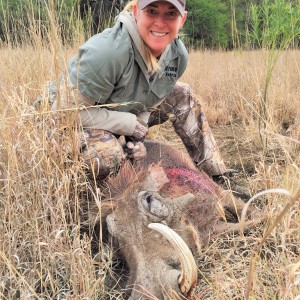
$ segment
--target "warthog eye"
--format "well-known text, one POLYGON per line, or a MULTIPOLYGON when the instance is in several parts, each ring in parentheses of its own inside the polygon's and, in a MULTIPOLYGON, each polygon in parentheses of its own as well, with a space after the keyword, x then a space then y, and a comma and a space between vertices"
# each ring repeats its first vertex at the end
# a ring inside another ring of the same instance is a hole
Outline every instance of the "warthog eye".
MULTIPOLYGON (((155 195, 152 194, 144 191, 139 193, 140 202, 141 206, 143 209, 143 211, 148 213, 152 215, 163 219, 169 215, 169 211, 166 205, 161 201, 162 199, 159 194, 155 195)), ((156 220, 157 223, 160 220, 156 220)))

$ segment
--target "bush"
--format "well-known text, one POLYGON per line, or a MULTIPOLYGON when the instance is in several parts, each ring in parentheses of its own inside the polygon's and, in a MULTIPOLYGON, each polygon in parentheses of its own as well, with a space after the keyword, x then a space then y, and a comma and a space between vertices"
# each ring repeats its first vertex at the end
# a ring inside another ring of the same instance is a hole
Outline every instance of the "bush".
POLYGON ((190 43, 192 47, 205 47, 203 48, 219 47, 226 48, 229 44, 231 39, 230 34, 230 25, 231 21, 230 18, 230 14, 226 13, 227 8, 226 5, 216 0, 209 1, 203 0, 189 0, 187 6, 188 13, 188 17, 187 21, 185 25, 185 33, 188 37, 190 43))

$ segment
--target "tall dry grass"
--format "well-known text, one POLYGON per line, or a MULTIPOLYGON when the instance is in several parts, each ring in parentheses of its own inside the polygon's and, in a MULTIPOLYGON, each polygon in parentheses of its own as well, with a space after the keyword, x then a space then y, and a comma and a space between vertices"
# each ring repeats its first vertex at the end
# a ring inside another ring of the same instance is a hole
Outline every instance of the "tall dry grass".
MULTIPOLYGON (((101 203, 101 191, 91 182, 86 179, 78 154, 77 130, 65 130, 61 128, 76 128, 76 121, 67 113, 62 116, 54 115, 47 104, 36 111, 32 106, 37 94, 47 99, 44 87, 46 82, 65 69, 67 61, 77 51, 56 43, 45 46, 38 44, 34 47, 20 47, 2 46, 0 65, 0 114, 0 166, 1 170, 0 211, 0 299, 113 299, 124 299, 124 292, 120 289, 114 267, 113 250, 101 244, 101 235, 98 242, 99 253, 95 255, 91 241, 92 237, 82 231, 84 216, 88 211, 88 205, 94 202, 101 203)), ((260 95, 265 78, 264 51, 202 52, 192 52, 187 70, 182 79, 191 85, 212 126, 227 163, 238 167, 246 178, 245 182, 253 193, 261 189, 284 188, 295 194, 300 184, 300 167, 299 148, 300 140, 299 123, 295 123, 300 109, 299 71, 300 51, 283 52, 273 74, 269 92, 269 121, 263 134, 268 135, 269 143, 267 153, 260 144, 258 125, 258 111, 260 95)), ((243 299, 247 292, 251 299, 300 299, 300 206, 298 197, 280 220, 275 220, 291 199, 273 192, 255 200, 260 215, 265 221, 243 234, 226 234, 213 239, 198 261, 199 271, 198 299, 243 299), (259 244, 270 225, 275 223, 275 227, 259 249, 259 244)), ((152 130, 151 134, 163 140, 178 143, 168 124, 152 130)))

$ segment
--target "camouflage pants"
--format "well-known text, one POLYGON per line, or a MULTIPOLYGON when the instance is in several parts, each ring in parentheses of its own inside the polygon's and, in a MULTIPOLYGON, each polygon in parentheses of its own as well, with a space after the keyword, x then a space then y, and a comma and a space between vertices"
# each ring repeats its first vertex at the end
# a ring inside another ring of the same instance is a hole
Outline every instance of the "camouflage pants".
MULTIPOLYGON (((226 167, 222 159, 208 123, 201 109, 201 106, 192 94, 190 87, 186 84, 182 83, 177 83, 174 88, 173 92, 167 97, 160 106, 151 113, 148 124, 149 127, 163 123, 168 120, 172 122, 175 132, 179 135, 189 154, 196 164, 210 175, 218 175, 222 174, 226 171, 226 167)), ((103 178, 116 171, 125 157, 122 144, 112 133, 98 129, 88 129, 83 132, 81 139, 82 143, 81 152, 90 173, 103 178)))
POLYGON ((194 162, 210 175, 219 175, 224 173, 227 169, 222 159, 214 138, 206 118, 201 108, 201 105, 193 95, 190 87, 186 84, 181 82, 177 82, 171 94, 167 96, 163 103, 159 106, 157 110, 152 113, 149 120, 149 126, 160 124, 169 119, 172 123, 175 131, 181 139, 190 156, 194 162))

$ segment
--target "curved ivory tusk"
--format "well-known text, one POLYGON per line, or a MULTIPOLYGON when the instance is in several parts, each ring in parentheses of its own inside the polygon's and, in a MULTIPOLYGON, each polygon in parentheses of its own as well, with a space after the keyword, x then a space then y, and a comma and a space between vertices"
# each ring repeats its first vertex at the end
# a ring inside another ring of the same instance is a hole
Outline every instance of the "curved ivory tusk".
POLYGON ((185 295, 192 296, 193 293, 196 286, 197 280, 197 267, 193 256, 190 250, 187 245, 179 235, 173 230, 167 226, 160 223, 150 223, 148 226, 149 228, 157 231, 163 235, 172 244, 174 248, 177 252, 179 256, 179 259, 181 263, 182 271, 180 276, 178 280, 178 284, 182 293, 185 295))

